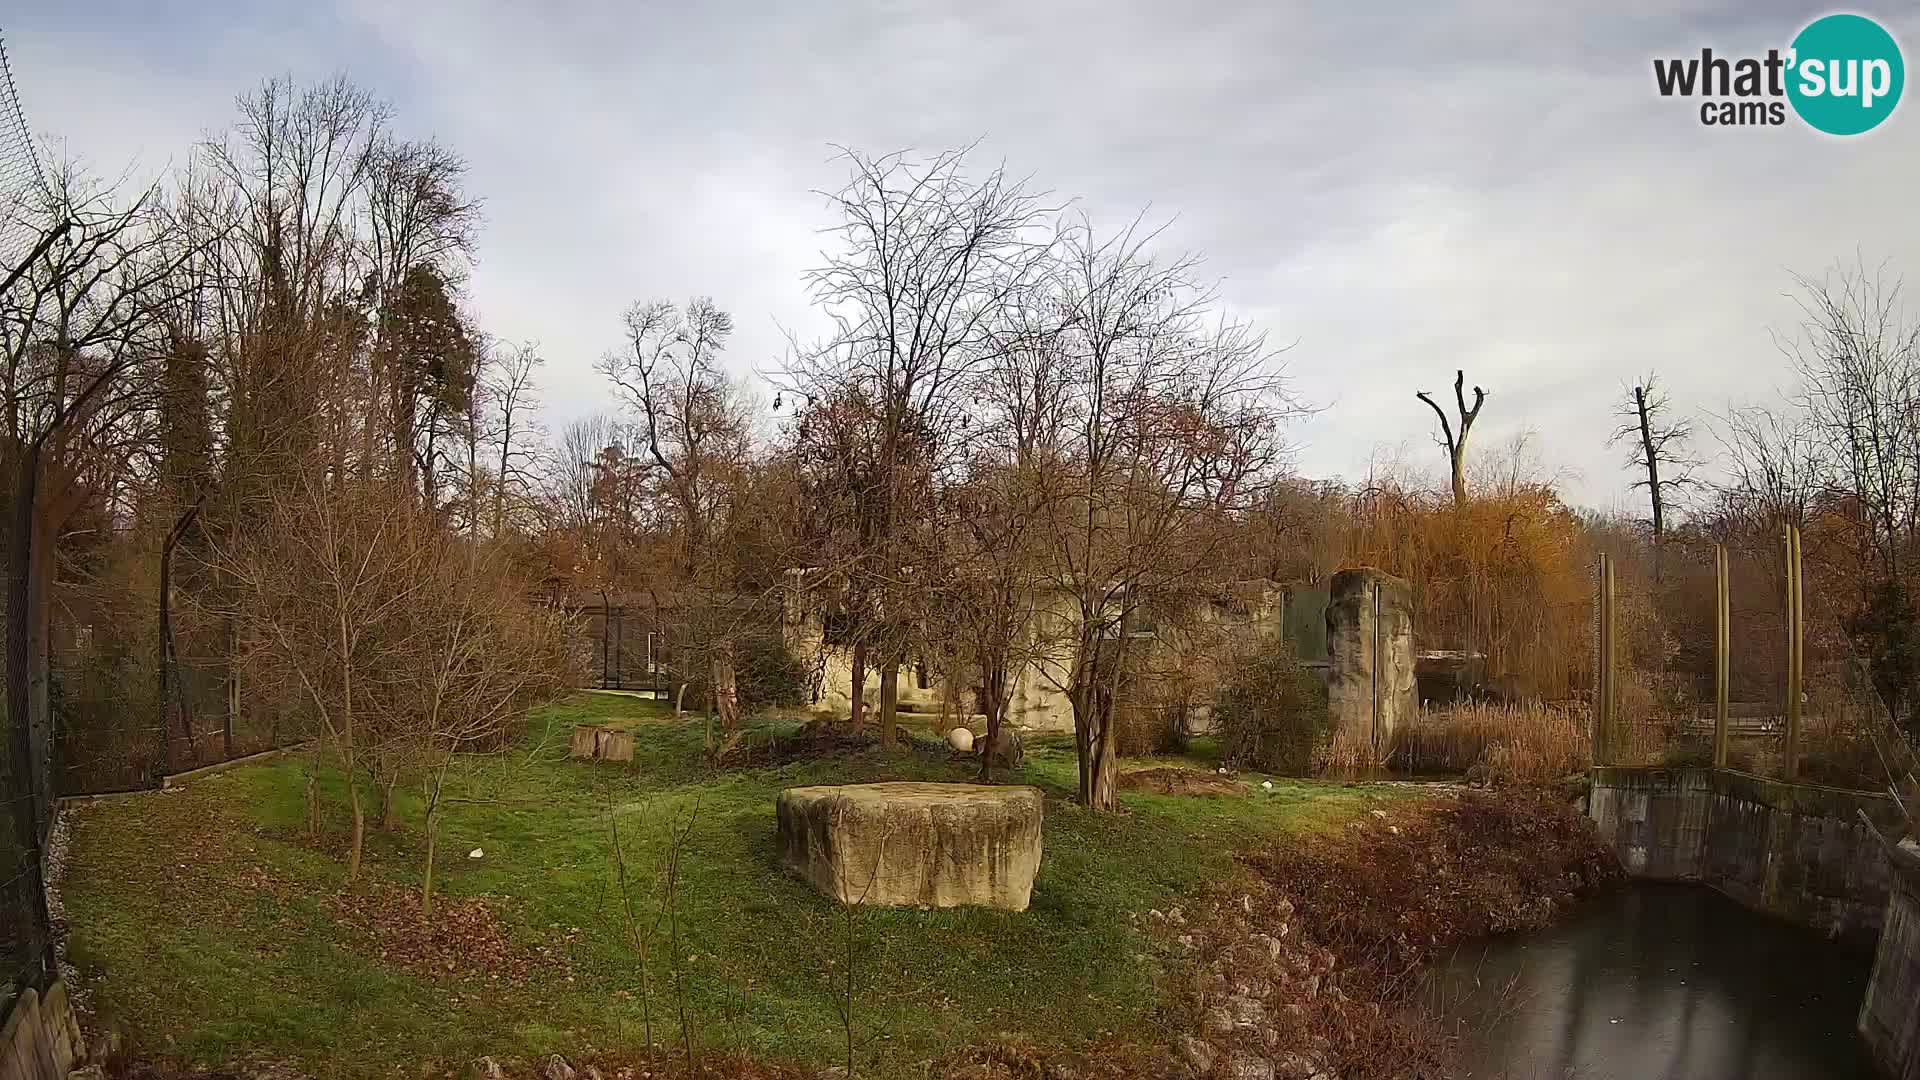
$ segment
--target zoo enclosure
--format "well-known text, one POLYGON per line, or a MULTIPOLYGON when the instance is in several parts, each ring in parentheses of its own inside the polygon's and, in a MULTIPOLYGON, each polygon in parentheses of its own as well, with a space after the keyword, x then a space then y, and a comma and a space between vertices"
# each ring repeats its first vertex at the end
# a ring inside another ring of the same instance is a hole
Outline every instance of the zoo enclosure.
POLYGON ((1735 549, 1720 543, 1653 548, 1651 568, 1602 552, 1596 566, 1594 593, 1594 684, 1590 731, 1595 765, 1714 765, 1785 779, 1880 791, 1897 772, 1906 751, 1872 685, 1871 673, 1849 631, 1850 598, 1845 579, 1809 579, 1800 528, 1786 526, 1773 551, 1735 549))

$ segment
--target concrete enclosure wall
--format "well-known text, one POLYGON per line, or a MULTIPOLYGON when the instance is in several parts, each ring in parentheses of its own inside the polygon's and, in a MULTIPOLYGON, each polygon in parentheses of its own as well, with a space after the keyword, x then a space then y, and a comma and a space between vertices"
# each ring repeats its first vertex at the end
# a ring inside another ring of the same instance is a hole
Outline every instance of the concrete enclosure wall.
POLYGON ((1384 764, 1396 728, 1410 719, 1417 707, 1411 589, 1407 581, 1373 568, 1356 568, 1337 572, 1331 579, 1325 619, 1329 657, 1328 686, 1329 727, 1336 758, 1384 764))
POLYGON ((1858 1031, 1883 1074, 1903 1080, 1920 1080, 1920 853, 1909 846, 1886 852, 1891 874, 1890 897, 1873 970, 1857 1022, 1858 1031))
POLYGON ((1831 933, 1878 933, 1886 916, 1891 879, 1882 842, 1859 820, 1862 811, 1881 829, 1893 832, 1902 815, 1889 797, 1808 785, 1796 785, 1726 770, 1601 767, 1593 769, 1589 811, 1604 842, 1609 843, 1630 875, 1655 880, 1699 881, 1752 908, 1831 933))

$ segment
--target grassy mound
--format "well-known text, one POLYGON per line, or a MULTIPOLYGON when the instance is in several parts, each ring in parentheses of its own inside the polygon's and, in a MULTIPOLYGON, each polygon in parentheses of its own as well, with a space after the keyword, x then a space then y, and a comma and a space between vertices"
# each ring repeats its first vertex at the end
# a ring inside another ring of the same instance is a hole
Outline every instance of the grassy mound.
MULTIPOLYGON (((653 1041, 817 1067, 845 1060, 849 1016, 863 1076, 907 1076, 972 1046, 1022 1039, 1055 1047, 1154 1041, 1159 965, 1136 916, 1180 903, 1242 872, 1232 855, 1294 830, 1327 828, 1373 805, 1375 789, 1284 780, 1219 799, 1127 792, 1124 815, 1089 814, 1070 804, 1075 762, 1069 741, 1034 740, 1007 782, 1037 785, 1048 795, 1044 858, 1030 911, 843 911, 776 867, 774 797, 785 786, 894 779, 973 780, 974 765, 940 755, 860 749, 717 771, 706 764, 699 720, 672 721, 650 700, 586 693, 537 714, 509 752, 459 761, 441 826, 435 916, 421 916, 416 895, 425 848, 420 800, 403 790, 395 830, 371 832, 365 881, 346 889, 339 855, 346 826, 344 778, 298 756, 211 776, 186 788, 103 802, 74 811, 72 858, 64 893, 88 1009, 126 1029, 136 1054, 185 1066, 272 1059, 330 1076, 465 1074, 481 1056, 526 1063, 550 1053, 631 1060, 653 1041), (569 760, 566 736, 576 723, 616 723, 636 733, 633 763, 569 760), (316 838, 306 834, 304 792, 308 769, 316 770, 328 818, 316 838)), ((755 729, 768 742, 794 733, 791 722, 755 729)))

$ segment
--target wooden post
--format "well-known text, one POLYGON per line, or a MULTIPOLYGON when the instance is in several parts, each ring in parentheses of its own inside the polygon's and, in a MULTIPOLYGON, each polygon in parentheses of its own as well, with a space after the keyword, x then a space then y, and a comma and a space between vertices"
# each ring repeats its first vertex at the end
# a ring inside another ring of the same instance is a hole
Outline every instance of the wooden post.
POLYGON ((1726 769, 1728 758, 1728 700, 1730 657, 1730 585, 1728 556, 1724 545, 1715 545, 1716 597, 1715 682, 1715 718, 1713 752, 1714 768, 1726 769))
POLYGON ((235 658, 237 654, 237 638, 233 622, 230 618, 227 623, 227 678, 225 690, 225 713, 223 725, 223 755, 228 759, 235 758, 234 737, 240 705, 240 674, 235 658))
POLYGON ((1615 654, 1615 588, 1613 564, 1609 555, 1601 554, 1599 566, 1596 659, 1597 672, 1592 747, 1594 765, 1612 764, 1614 750, 1616 689, 1615 654))
POLYGON ((1789 524, 1786 530, 1786 595, 1785 599, 1786 659, 1785 713, 1786 721, 1786 779, 1793 780, 1799 776, 1802 716, 1801 707, 1803 675, 1803 615, 1800 535, 1798 528, 1789 524))

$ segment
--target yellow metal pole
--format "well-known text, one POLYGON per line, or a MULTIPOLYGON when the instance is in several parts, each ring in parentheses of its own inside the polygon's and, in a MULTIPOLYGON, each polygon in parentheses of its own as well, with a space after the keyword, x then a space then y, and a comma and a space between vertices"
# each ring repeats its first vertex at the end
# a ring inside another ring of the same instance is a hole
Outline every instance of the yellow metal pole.
POLYGON ((1600 559, 1598 607, 1599 639, 1597 643, 1598 674, 1594 710, 1593 754, 1596 765, 1613 764, 1615 736, 1615 710, 1616 694, 1614 606, 1615 585, 1612 559, 1604 553, 1600 559))
POLYGON ((1801 731, 1803 607, 1801 595, 1802 590, 1800 534, 1797 527, 1789 525, 1786 534, 1786 576, 1788 585, 1786 600, 1787 651, 1786 690, 1786 775, 1789 781, 1799 776, 1801 731))
POLYGON ((1728 557, 1724 545, 1715 545, 1716 595, 1715 688, 1715 716, 1713 760, 1715 768, 1726 768, 1728 759, 1728 695, 1730 660, 1730 587, 1728 557))

